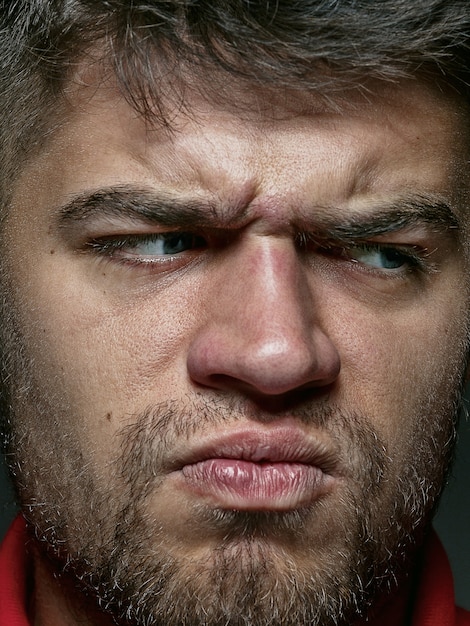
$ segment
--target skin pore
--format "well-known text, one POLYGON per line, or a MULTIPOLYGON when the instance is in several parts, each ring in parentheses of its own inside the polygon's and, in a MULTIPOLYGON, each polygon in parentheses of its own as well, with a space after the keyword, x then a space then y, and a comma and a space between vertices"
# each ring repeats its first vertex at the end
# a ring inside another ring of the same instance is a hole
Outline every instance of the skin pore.
POLYGON ((234 91, 233 106, 210 103, 195 94, 187 96, 191 115, 175 112, 174 129, 150 128, 109 85, 80 87, 65 123, 18 179, 3 234, 4 344, 10 342, 13 441, 21 442, 14 461, 23 505, 40 538, 34 552, 36 575, 32 610, 35 626, 131 624, 135 625, 218 624, 351 626, 371 609, 372 624, 403 623, 408 609, 406 593, 398 600, 395 592, 440 491, 448 462, 467 357, 467 294, 465 247, 466 149, 460 105, 438 90, 416 82, 385 89, 338 112, 321 106, 310 96, 268 106, 269 94, 234 91))

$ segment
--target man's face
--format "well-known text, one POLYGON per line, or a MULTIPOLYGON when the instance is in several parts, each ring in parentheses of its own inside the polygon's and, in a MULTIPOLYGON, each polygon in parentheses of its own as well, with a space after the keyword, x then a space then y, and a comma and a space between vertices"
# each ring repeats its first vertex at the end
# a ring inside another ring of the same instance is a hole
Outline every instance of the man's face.
POLYGON ((468 290, 465 267, 466 155, 461 113, 451 99, 415 82, 333 111, 306 97, 269 106, 262 94, 235 93, 232 106, 215 105, 189 94, 190 114, 175 112, 172 131, 148 127, 111 88, 79 88, 63 125, 15 183, 14 203, 4 226, 5 342, 15 343, 9 350, 14 434, 21 445, 17 455, 20 489, 29 517, 71 571, 93 586, 115 618, 127 613, 136 624, 260 624, 351 624, 356 608, 399 576, 407 547, 428 516, 443 481, 466 359, 468 290))

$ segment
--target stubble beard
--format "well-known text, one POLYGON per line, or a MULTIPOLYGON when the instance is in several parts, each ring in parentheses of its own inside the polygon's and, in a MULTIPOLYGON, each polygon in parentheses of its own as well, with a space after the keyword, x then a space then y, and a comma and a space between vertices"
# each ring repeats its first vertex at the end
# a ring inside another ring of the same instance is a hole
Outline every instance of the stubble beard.
MULTIPOLYGON (((356 492, 345 490, 337 512, 326 501, 315 502, 310 507, 285 513, 232 511, 209 508, 203 505, 194 509, 190 523, 195 531, 216 538, 216 545, 201 558, 177 558, 168 548, 169 538, 159 526, 159 514, 146 506, 147 498, 158 490, 158 455, 164 443, 180 438, 185 424, 216 424, 223 422, 223 414, 229 423, 243 418, 231 408, 225 412, 218 406, 199 403, 198 410, 179 409, 173 404, 159 405, 138 418, 134 426, 125 431, 123 450, 117 464, 128 484, 128 491, 135 496, 119 514, 110 546, 114 547, 113 558, 105 560, 88 579, 102 605, 113 614, 119 624, 131 623, 141 626, 172 625, 236 626, 297 625, 327 625, 348 624, 367 607, 369 595, 376 595, 371 587, 378 554, 369 554, 373 541, 367 508, 356 492), (329 527, 335 537, 327 540, 329 527)), ((346 425, 352 439, 362 439, 363 452, 357 478, 371 501, 379 490, 386 463, 385 454, 373 434, 363 429, 359 432, 350 425, 358 423, 357 416, 340 414, 337 410, 315 411, 317 421, 346 425)), ((87 577, 86 568, 81 567, 80 576, 87 577)), ((313 413, 311 409, 307 418, 311 424, 313 413)))

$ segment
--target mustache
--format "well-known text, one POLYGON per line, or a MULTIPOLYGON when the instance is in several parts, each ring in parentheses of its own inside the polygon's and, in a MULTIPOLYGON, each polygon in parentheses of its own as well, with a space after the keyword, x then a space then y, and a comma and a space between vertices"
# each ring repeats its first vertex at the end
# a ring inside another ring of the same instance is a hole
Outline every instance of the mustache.
POLYGON ((187 395, 181 400, 167 400, 152 404, 141 412, 130 417, 129 424, 123 427, 118 435, 123 446, 130 441, 144 437, 159 438, 161 446, 165 446, 176 438, 190 439, 210 429, 222 426, 226 423, 234 423, 242 421, 264 424, 268 424, 288 418, 293 418, 303 425, 321 428, 327 428, 336 422, 360 423, 364 421, 360 414, 350 411, 346 412, 338 406, 322 400, 305 401, 288 408, 281 405, 267 408, 245 399, 235 397, 198 394, 194 396, 187 395))

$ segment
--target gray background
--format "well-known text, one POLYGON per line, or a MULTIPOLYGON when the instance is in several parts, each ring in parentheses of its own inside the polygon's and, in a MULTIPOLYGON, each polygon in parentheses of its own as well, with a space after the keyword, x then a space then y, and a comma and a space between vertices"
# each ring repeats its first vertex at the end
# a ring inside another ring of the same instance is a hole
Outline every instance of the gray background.
MULTIPOLYGON (((446 490, 443 497, 435 522, 435 526, 448 552, 454 573, 456 585, 456 595, 458 604, 470 610, 470 424, 468 420, 463 420, 461 424, 455 465, 446 490)), ((8 482, 3 464, 0 461, 0 533, 3 535, 15 513, 15 508, 13 494, 8 482)))

